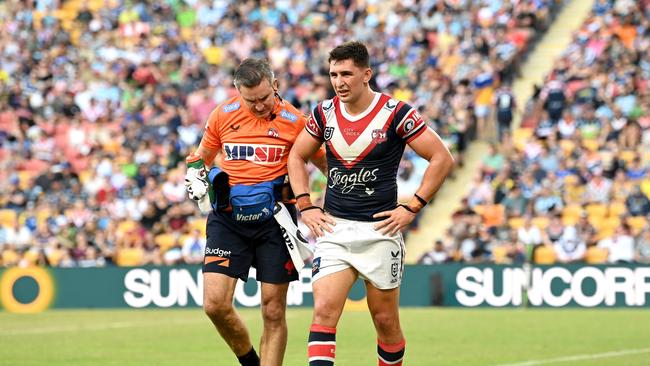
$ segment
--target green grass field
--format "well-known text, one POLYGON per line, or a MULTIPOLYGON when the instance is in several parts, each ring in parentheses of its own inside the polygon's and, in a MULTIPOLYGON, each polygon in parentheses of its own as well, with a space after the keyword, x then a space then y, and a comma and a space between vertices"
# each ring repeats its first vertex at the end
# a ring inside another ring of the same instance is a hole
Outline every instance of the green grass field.
MULTIPOLYGON (((410 366, 423 365, 503 365, 516 366, 551 365, 615 365, 650 366, 650 312, 642 309, 623 310, 613 309, 576 310, 465 309, 411 308, 402 310, 402 323, 407 339, 407 352, 404 364, 410 366)), ((186 310, 117 310, 51 311, 34 315, 22 315, 0 312, 0 365, 46 365, 50 366, 91 365, 202 365, 237 365, 236 360, 199 309, 186 310)), ((369 315, 365 312, 345 312, 339 326, 337 336, 337 365, 376 365, 375 338, 369 315)), ((292 308, 288 310, 289 342, 284 365, 306 365, 306 338, 312 310, 292 308)), ((261 328, 258 309, 246 309, 241 312, 257 344, 261 328)))

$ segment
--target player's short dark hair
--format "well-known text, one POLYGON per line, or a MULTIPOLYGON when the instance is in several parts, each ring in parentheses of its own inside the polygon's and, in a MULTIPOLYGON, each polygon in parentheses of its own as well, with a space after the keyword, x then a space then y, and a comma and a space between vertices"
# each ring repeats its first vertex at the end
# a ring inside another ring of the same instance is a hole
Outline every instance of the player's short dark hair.
POLYGON ((248 58, 243 61, 235 71, 234 76, 234 86, 238 89, 242 86, 249 88, 257 86, 266 78, 272 85, 274 78, 274 74, 269 63, 266 59, 248 58))
POLYGON ((370 59, 368 49, 363 43, 356 41, 349 41, 336 47, 330 51, 329 56, 328 63, 335 61, 341 61, 351 59, 356 67, 370 67, 370 59))

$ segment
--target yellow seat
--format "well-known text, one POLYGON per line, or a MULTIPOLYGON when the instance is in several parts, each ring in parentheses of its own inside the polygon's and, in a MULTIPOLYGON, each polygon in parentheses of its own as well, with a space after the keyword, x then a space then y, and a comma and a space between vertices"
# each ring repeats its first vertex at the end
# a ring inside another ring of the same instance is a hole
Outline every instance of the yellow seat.
POLYGON ((621 220, 617 217, 607 217, 603 219, 603 220, 600 227, 601 230, 611 231, 615 231, 617 228, 621 226, 621 220))
POLYGON ((601 227, 603 220, 604 222, 604 217, 595 215, 596 216, 588 216, 588 220, 591 225, 594 226, 595 229, 599 229, 601 227))
POLYGON ((632 150, 626 150, 619 152, 618 157, 622 160, 624 160, 626 164, 630 164, 638 155, 636 151, 632 150))
POLYGON ((554 264, 556 260, 556 254, 552 246, 543 245, 536 249, 534 253, 534 262, 537 264, 547 265, 554 264))
POLYGON ((596 216, 605 217, 607 214, 608 209, 606 205, 597 203, 593 203, 586 206, 585 210, 590 217, 592 216, 596 216))
POLYGON ((177 240, 175 235, 171 233, 165 233, 157 235, 154 239, 154 243, 158 245, 160 248, 160 252, 164 252, 171 248, 176 244, 177 240))
POLYGON ((593 152, 596 151, 598 151, 599 147, 599 143, 598 140, 591 140, 587 139, 582 141, 582 146, 586 149, 593 152))
POLYGON ((529 128, 518 128, 513 131, 512 137, 514 146, 519 150, 523 150, 531 138, 533 134, 533 129, 529 128))
POLYGON ((93 171, 91 170, 84 170, 80 172, 79 173, 79 180, 82 185, 84 185, 91 179, 93 175, 93 171))
POLYGON ((571 155, 571 154, 574 150, 576 146, 575 142, 571 140, 566 139, 562 139, 559 143, 565 157, 567 157, 571 155))
POLYGON ((126 266, 130 267, 142 265, 144 261, 144 250, 141 248, 123 248, 117 251, 117 266, 126 266))
POLYGON ((579 179, 577 175, 573 174, 571 174, 564 177, 564 183, 568 185, 574 185, 579 183, 579 179))
POLYGON ((116 231, 119 234, 125 234, 135 229, 137 225, 135 221, 131 220, 124 220, 126 221, 121 221, 118 225, 116 231))
POLYGON ((17 217, 17 212, 11 209, 1 209, 0 212, 0 226, 11 227, 13 227, 15 221, 17 217))
POLYGON ((19 184, 19 188, 23 190, 27 190, 32 186, 31 182, 34 176, 33 172, 29 171, 19 171, 18 174, 19 184))
POLYGON ((644 228, 645 227, 650 224, 647 219, 643 216, 633 216, 626 219, 626 223, 630 226, 631 230, 634 235, 638 235, 644 228))
POLYGON ((475 205, 475 206, 471 208, 479 215, 482 215, 485 210, 485 205, 475 205))
POLYGON ((562 211, 562 214, 563 218, 568 217, 577 218, 575 219, 579 218, 583 211, 582 207, 579 205, 575 204, 572 204, 565 206, 562 211))
POLYGON ((603 248, 599 248, 595 246, 591 246, 586 250, 585 260, 587 264, 602 264, 607 262, 608 256, 608 251, 603 248))
POLYGON ((506 264, 511 262, 510 258, 506 255, 508 255, 508 248, 504 245, 497 245, 492 249, 492 253, 494 261, 494 263, 499 264, 506 264))
POLYGON ((579 218, 580 217, 572 216, 564 216, 563 215, 562 220, 563 225, 569 226, 573 226, 578 222, 579 218))
POLYGON ((513 229, 518 229, 524 225, 525 219, 521 217, 513 217, 508 220, 508 225, 513 229))
POLYGON ((619 217, 627 213, 627 208, 624 202, 616 201, 618 202, 614 202, 610 203, 609 208, 609 216, 612 217, 619 217))
POLYGON ((538 228, 538 229, 543 230, 548 226, 550 221, 548 217, 542 216, 538 216, 536 217, 535 217, 531 220, 532 224, 538 228))

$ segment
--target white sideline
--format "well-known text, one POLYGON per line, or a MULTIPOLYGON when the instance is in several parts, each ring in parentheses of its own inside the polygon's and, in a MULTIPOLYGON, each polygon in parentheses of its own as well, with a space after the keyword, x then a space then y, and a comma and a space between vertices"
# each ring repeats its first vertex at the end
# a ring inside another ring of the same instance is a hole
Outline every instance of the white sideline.
POLYGON ((205 322, 202 320, 191 319, 193 320, 177 320, 161 322, 119 322, 99 324, 77 325, 72 325, 55 327, 26 329, 6 330, 0 330, 0 337, 5 336, 40 334, 47 334, 67 332, 88 331, 98 331, 116 329, 130 328, 139 327, 158 326, 165 324, 172 324, 176 325, 181 324, 197 324, 205 322))
POLYGON ((616 351, 602 353, 592 354, 586 354, 553 358, 549 359, 533 360, 524 362, 507 364, 501 364, 496 366, 532 366, 553 363, 566 362, 584 360, 589 360, 616 357, 635 354, 650 353, 650 348, 645 348, 641 349, 631 349, 616 351))

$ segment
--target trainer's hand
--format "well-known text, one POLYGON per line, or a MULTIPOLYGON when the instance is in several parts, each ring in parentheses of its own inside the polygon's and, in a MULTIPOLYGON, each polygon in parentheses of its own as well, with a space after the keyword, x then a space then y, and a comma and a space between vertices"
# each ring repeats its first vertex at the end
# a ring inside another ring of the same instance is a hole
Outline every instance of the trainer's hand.
POLYGON ((309 209, 301 212, 301 218, 303 222, 317 238, 323 236, 325 231, 333 232, 331 226, 335 226, 336 224, 333 218, 325 213, 320 209, 309 209))
POLYGON ((207 175, 205 169, 200 169, 189 167, 185 176, 185 183, 186 189, 188 193, 189 198, 197 202, 202 200, 207 194, 209 186, 207 179, 207 175))
POLYGON ((386 217, 387 218, 379 222, 373 227, 384 235, 394 235, 401 230, 405 228, 413 221, 416 216, 416 214, 407 210, 404 206, 399 206, 392 210, 380 212, 373 215, 374 218, 386 217))

